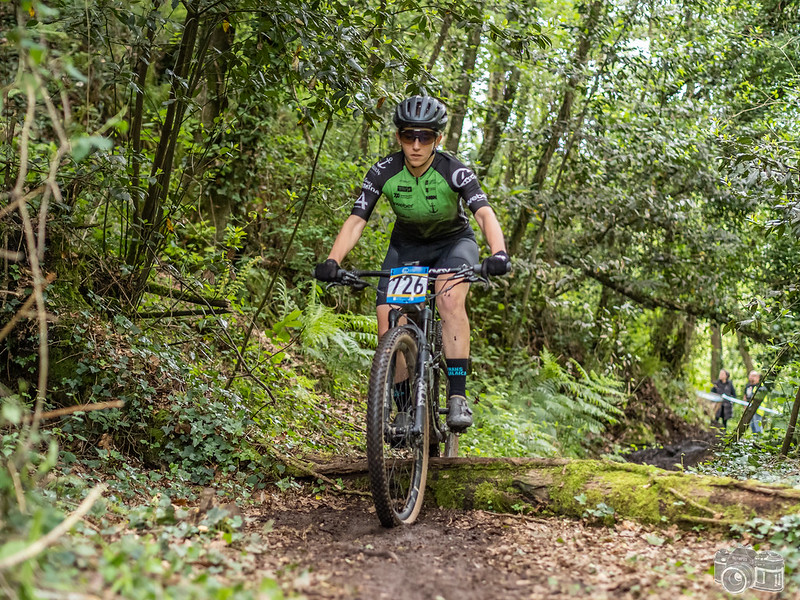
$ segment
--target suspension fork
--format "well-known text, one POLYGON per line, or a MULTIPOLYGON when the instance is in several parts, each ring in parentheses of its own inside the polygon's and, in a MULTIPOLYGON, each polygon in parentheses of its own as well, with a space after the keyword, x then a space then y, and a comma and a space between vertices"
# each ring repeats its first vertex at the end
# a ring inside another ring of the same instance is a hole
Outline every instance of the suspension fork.
POLYGON ((427 399, 427 376, 432 358, 431 347, 428 337, 434 312, 427 306, 423 306, 413 317, 397 309, 392 309, 389 314, 389 328, 397 327, 401 316, 405 316, 407 320, 406 326, 416 331, 418 342, 417 367, 416 378, 412 384, 415 391, 416 404, 414 414, 414 421, 411 432, 415 435, 421 434, 424 426, 425 406, 427 399))
POLYGON ((414 384, 416 392, 416 406, 413 433, 417 435, 422 433, 424 425, 426 403, 428 403, 427 392, 427 381, 432 357, 430 344, 428 338, 429 329, 433 314, 432 310, 427 305, 419 311, 419 326, 415 327, 419 331, 418 365, 416 377, 414 384))

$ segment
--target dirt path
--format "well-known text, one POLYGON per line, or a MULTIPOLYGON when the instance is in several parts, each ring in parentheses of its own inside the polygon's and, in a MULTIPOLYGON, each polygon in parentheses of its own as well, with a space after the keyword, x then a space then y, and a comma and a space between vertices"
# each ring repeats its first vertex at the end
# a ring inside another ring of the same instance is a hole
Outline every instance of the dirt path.
MULTIPOLYGON (((379 526, 369 499, 328 496, 320 497, 273 495, 264 507, 248 512, 251 529, 260 533, 271 520, 273 529, 265 535, 267 546, 257 562, 259 571, 274 574, 289 593, 299 593, 310 599, 417 600, 618 599, 732 598, 708 573, 717 550, 732 545, 715 535, 681 532, 676 529, 652 532, 627 521, 610 528, 593 527, 559 518, 545 519, 492 514, 481 511, 450 511, 426 508, 415 525, 387 530, 379 526)), ((735 598, 788 598, 794 595, 749 591, 735 598)))

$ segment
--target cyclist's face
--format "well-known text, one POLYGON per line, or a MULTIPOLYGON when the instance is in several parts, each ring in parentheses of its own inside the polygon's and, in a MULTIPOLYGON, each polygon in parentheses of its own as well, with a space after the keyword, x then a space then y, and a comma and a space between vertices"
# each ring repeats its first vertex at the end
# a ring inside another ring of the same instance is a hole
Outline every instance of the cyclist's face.
POLYGON ((434 146, 440 143, 442 136, 430 129, 406 129, 401 132, 396 133, 397 140, 400 144, 406 159, 412 167, 419 167, 425 164, 430 158, 434 150, 434 146))

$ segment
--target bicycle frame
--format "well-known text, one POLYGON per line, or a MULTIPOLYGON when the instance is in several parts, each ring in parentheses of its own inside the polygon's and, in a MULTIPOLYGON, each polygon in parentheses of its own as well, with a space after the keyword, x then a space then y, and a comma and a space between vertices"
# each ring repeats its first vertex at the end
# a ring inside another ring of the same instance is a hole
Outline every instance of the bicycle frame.
MULTIPOLYGON (((379 520, 386 527, 413 523, 421 510, 426 482, 429 455, 440 456, 442 442, 446 456, 456 456, 458 441, 457 433, 449 431, 439 416, 448 411, 439 407, 440 396, 447 386, 442 344, 441 322, 437 317, 436 298, 459 284, 487 280, 478 276, 481 265, 466 266, 453 268, 433 268, 428 270, 428 289, 410 297, 420 301, 412 304, 392 304, 388 313, 389 328, 380 339, 371 367, 366 419, 367 460, 373 499, 379 520), (408 379, 415 405, 402 408, 394 384, 408 379), (437 285, 437 277, 451 275, 443 284, 437 285)), ((335 285, 349 285, 359 290, 370 285, 360 277, 391 277, 391 271, 348 271, 340 270, 335 285)))
MULTIPOLYGON (((439 367, 437 361, 444 348, 435 348, 436 297, 457 285, 470 282, 466 270, 462 270, 463 276, 458 278, 459 273, 446 268, 439 269, 433 268, 429 270, 429 289, 434 288, 438 275, 455 275, 452 285, 437 293, 427 293, 424 302, 408 305, 401 308, 393 307, 389 314, 389 329, 397 327, 402 317, 406 317, 406 323, 400 326, 414 330, 420 343, 417 358, 418 367, 416 380, 414 383, 417 401, 414 421, 411 432, 415 436, 422 432, 425 403, 429 401, 425 388, 427 384, 434 381, 431 371, 439 367)), ((431 418, 432 423, 437 442, 442 442, 443 435, 439 428, 439 418, 431 418)), ((472 267, 470 275, 477 273, 477 265, 472 267)), ((441 409, 437 405, 436 409, 441 413, 441 409)))
MULTIPOLYGON (((397 327, 402 317, 406 317, 406 323, 400 326, 409 328, 415 332, 420 343, 417 358, 418 363, 417 377, 414 383, 417 401, 411 434, 418 435, 422 432, 424 413, 424 405, 427 400, 427 395, 424 388, 427 381, 432 381, 432 377, 423 377, 436 367, 438 356, 434 356, 433 325, 436 319, 436 296, 446 292, 453 287, 460 284, 487 280, 475 277, 480 274, 481 265, 466 266, 459 268, 430 268, 428 272, 429 280, 429 290, 434 287, 438 276, 452 275, 453 284, 437 293, 427 293, 424 302, 402 306, 394 305, 389 314, 389 329, 397 327)), ((354 278, 350 285, 361 287, 368 285, 360 277, 389 277, 390 271, 351 271, 340 271, 354 278)), ((438 418, 433 420, 437 441, 442 442, 442 433, 438 429, 438 418)), ((436 349, 441 353, 443 348, 436 349)))
MULTIPOLYGON (((423 422, 425 413, 424 406, 427 401, 427 394, 425 389, 426 383, 430 378, 424 376, 432 367, 432 340, 428 333, 432 331, 432 327, 435 317, 435 297, 429 298, 423 303, 411 305, 407 311, 397 308, 392 308, 389 314, 389 325, 390 329, 398 326, 400 319, 405 316, 407 322, 401 326, 415 331, 419 342, 417 358, 418 369, 414 386, 416 390, 415 398, 417 399, 414 422, 411 433, 417 435, 422 432, 423 422), (416 319, 411 316, 411 307, 416 308, 416 319), (433 307, 429 307, 428 303, 433 303, 433 307), (422 324, 421 328, 417 321, 422 324)), ((436 433, 437 438, 441 435, 437 429, 436 433)))

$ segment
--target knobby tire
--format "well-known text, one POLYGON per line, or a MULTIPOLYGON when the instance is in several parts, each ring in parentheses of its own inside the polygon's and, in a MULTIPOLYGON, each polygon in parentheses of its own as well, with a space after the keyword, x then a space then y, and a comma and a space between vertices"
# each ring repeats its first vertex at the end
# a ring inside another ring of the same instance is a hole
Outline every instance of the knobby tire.
POLYGON ((381 338, 373 360, 370 376, 367 412, 367 455, 372 495, 377 515, 382 525, 386 527, 413 523, 419 514, 423 503, 429 456, 430 432, 426 398, 421 399, 424 408, 422 433, 416 435, 408 434, 399 441, 388 432, 399 411, 392 394, 399 355, 405 360, 411 388, 411 421, 419 392, 425 394, 425 386, 415 386, 419 368, 417 364, 418 342, 414 332, 402 326, 391 329, 381 338))

